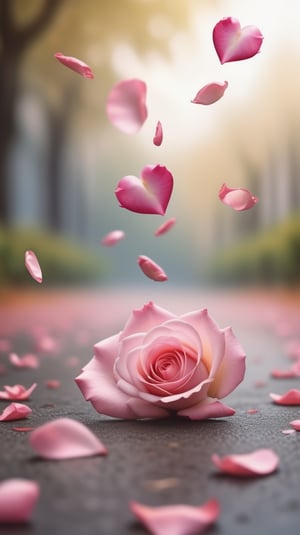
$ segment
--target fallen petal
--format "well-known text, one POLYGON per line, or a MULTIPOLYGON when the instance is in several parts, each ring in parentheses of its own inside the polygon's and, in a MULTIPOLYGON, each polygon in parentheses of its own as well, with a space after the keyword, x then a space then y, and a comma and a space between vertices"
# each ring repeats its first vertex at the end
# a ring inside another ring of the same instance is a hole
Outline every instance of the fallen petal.
POLYGON ((25 266, 32 277, 33 279, 39 283, 42 283, 42 272, 40 267, 39 262, 34 252, 29 250, 28 249, 25 253, 25 266))
POLYGON ((31 434, 29 438, 31 446, 42 458, 59 460, 98 455, 103 455, 107 453, 107 450, 97 437, 83 424, 72 419, 66 418, 58 418, 42 425, 35 429, 31 434))
POLYGON ((39 485, 36 481, 24 479, 8 479, 0 482, 0 523, 24 523, 29 521, 31 517, 40 493, 39 485))
POLYGON ((10 363, 16 367, 21 368, 30 368, 34 369, 38 368, 40 363, 38 358, 36 355, 32 354, 28 354, 24 355, 21 357, 19 356, 15 353, 10 353, 9 355, 9 359, 10 363))
POLYGON ((295 433, 295 429, 284 429, 286 430, 282 430, 282 433, 286 435, 290 435, 295 433))
POLYGON ((92 69, 87 64, 80 60, 74 57, 70 56, 66 56, 59 52, 54 54, 54 56, 60 63, 69 68, 75 72, 88 79, 93 79, 94 75, 92 69))
POLYGON ((300 418, 299 420, 295 420, 290 422, 290 425, 295 429, 293 430, 300 431, 300 418))
POLYGON ((50 389, 56 389, 60 387, 61 386, 61 382, 58 380, 52 379, 45 381, 45 386, 50 389))
POLYGON ((0 391, 0 399, 13 400, 27 400, 37 385, 35 382, 32 386, 27 389, 22 385, 17 384, 17 385, 10 386, 6 385, 4 387, 4 391, 0 391))
POLYGON ((138 258, 138 264, 141 269, 146 276, 152 280, 160 282, 168 280, 168 278, 166 274, 162 268, 152 260, 148 257, 141 254, 138 258))
POLYGON ((127 134, 135 134, 140 130, 147 118, 148 114, 146 104, 146 98, 147 88, 146 83, 138 79, 128 79, 120 82, 113 87, 110 92, 107 99, 106 108, 107 114, 110 121, 116 128, 127 134))
POLYGON ((237 476, 262 476, 270 474, 276 470, 279 463, 279 458, 272 449, 259 449, 248 454, 238 454, 225 456, 221 458, 217 454, 213 454, 211 458, 213 463, 224 473, 237 476))
POLYGON ((261 47, 263 40, 263 36, 260 31, 256 26, 251 25, 241 28, 240 22, 236 19, 232 17, 226 17, 219 21, 215 26, 213 30, 213 43, 221 64, 228 62, 237 61, 247 59, 252 57, 258 53, 261 47))
POLYGON ((176 222, 176 218, 174 217, 173 217, 164 222, 161 226, 158 227, 154 234, 156 236, 160 236, 168 232, 174 226, 176 222))
POLYGON ((20 426, 16 427, 13 427, 13 430, 19 432, 29 432, 33 431, 34 427, 24 426, 20 426))
POLYGON ((281 395, 274 393, 270 393, 270 396, 273 401, 277 404, 282 405, 300 405, 300 390, 296 389, 291 389, 281 395))
POLYGON ((149 531, 153 535, 188 535, 197 534, 202 532, 216 521, 220 513, 220 507, 217 500, 212 499, 201 506, 196 507, 185 505, 175 505, 152 507, 144 505, 134 501, 129 504, 131 511, 137 518, 149 531))
POLYGON ((196 104, 209 105, 214 103, 222 98, 228 86, 228 81, 222 82, 224 83, 214 82, 207 84, 200 89, 194 98, 191 102, 196 104))
POLYGON ((258 409, 252 408, 254 409, 249 409, 246 411, 248 415, 249 414, 256 414, 258 413, 258 409))
POLYGON ((160 121, 158 121, 156 127, 155 134, 153 138, 153 144, 157 146, 159 146, 162 144, 163 138, 163 132, 162 125, 160 121))
POLYGON ((251 208, 258 202, 258 198, 252 195, 247 189, 243 188, 235 188, 237 189, 228 188, 226 184, 223 184, 219 191, 219 198, 224 204, 229 206, 237 211, 242 211, 247 210, 251 208))
POLYGON ((32 413, 32 409, 29 407, 23 404, 17 403, 12 403, 6 407, 0 415, 0 421, 10 421, 24 419, 29 415, 32 413))
POLYGON ((101 244, 105 246, 113 246, 115 245, 121 240, 125 237, 125 235, 124 231, 120 230, 114 230, 105 235, 101 241, 101 244))

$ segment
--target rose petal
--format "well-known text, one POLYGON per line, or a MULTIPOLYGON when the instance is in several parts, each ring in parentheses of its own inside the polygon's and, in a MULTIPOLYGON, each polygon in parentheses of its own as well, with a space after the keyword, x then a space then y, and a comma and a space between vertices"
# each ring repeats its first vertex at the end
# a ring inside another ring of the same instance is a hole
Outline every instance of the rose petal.
POLYGON ((296 389, 291 389, 281 395, 275 394, 277 393, 270 393, 270 396, 273 401, 277 404, 282 405, 300 405, 300 390, 296 389))
POLYGON ((274 378, 281 379, 281 378, 285 379, 288 378, 292 378, 299 377, 300 375, 300 373, 298 369, 293 366, 293 367, 290 368, 285 370, 275 369, 271 370, 271 376, 274 378))
POLYGON ((247 454, 241 454, 229 455, 221 458, 217 454, 213 454, 211 458, 213 463, 224 473, 237 476, 262 476, 270 474, 276 470, 280 460, 273 450, 269 449, 259 449, 247 454))
POLYGON ((258 53, 262 45, 263 37, 260 31, 257 27, 252 25, 241 28, 240 22, 236 19, 232 17, 226 17, 219 21, 215 26, 213 30, 213 42, 221 64, 228 62, 237 61, 247 59, 252 57, 258 53))
POLYGON ((254 409, 249 409, 246 411, 248 415, 249 414, 256 414, 258 413, 258 409, 252 408, 254 409))
POLYGON ((27 427, 29 426, 23 427, 25 426, 19 427, 19 426, 17 427, 13 427, 13 430, 19 432, 29 432, 33 430, 35 428, 33 427, 27 427))
POLYGON ((243 188, 235 188, 237 189, 228 188, 226 184, 223 184, 219 191, 219 199, 226 205, 232 208, 237 211, 242 211, 247 210, 251 208, 258 202, 258 198, 252 195, 247 189, 243 188))
POLYGON ((10 386, 6 385, 4 387, 4 391, 0 391, 0 399, 15 400, 27 400, 30 396, 33 391, 36 387, 38 383, 33 383, 32 386, 27 389, 22 385, 17 384, 17 385, 10 386))
POLYGON ((292 421, 291 420, 290 425, 295 429, 293 430, 300 431, 300 419, 292 421))
POLYGON ((8 479, 0 482, 0 523, 24 523, 29 521, 39 496, 40 490, 39 485, 36 481, 24 479, 8 479))
POLYGON ((32 409, 27 406, 23 404, 17 403, 12 403, 6 407, 0 415, 0 421, 8 421, 24 419, 29 415, 32 413, 32 409))
POLYGON ((162 125, 160 121, 158 121, 156 127, 155 134, 153 138, 153 144, 157 146, 159 146, 162 144, 163 138, 163 132, 162 125))
POLYGON ((174 226, 176 222, 176 218, 174 217, 173 217, 164 222, 162 225, 157 228, 154 234, 157 237, 162 235, 166 233, 174 226))
POLYGON ((231 416, 235 414, 235 410, 229 407, 222 403, 218 400, 212 400, 206 399, 197 404, 182 410, 178 411, 178 415, 181 416, 187 417, 192 420, 205 420, 211 418, 217 418, 231 416))
POLYGON ((196 507, 185 505, 175 505, 152 507, 144 505, 134 501, 130 502, 130 510, 147 529, 154 535, 164 535, 168 534, 177 535, 190 535, 200 533, 214 523, 219 516, 220 512, 220 507, 217 500, 212 499, 201 506, 196 507))
POLYGON ((295 433, 295 429, 284 429, 286 430, 282 430, 282 433, 286 435, 291 435, 295 433))
POLYGON ((59 52, 54 54, 54 56, 59 62, 82 76, 87 79, 93 79, 94 75, 92 69, 87 64, 80 60, 74 57, 70 56, 66 56, 59 52))
POLYGON ((228 86, 228 81, 222 82, 224 83, 214 82, 207 84, 200 89, 194 98, 191 102, 196 104, 209 105, 214 103, 222 98, 228 86))
POLYGON ((50 379, 45 381, 45 386, 50 389, 56 389, 60 387, 61 386, 61 382, 58 380, 54 379, 50 379))
POLYGON ((173 177, 166 167, 159 165, 147 165, 141 172, 141 178, 130 175, 123 177, 119 182, 115 191, 115 194, 119 202, 120 206, 136 213, 155 214, 164 215, 166 211, 173 189, 173 177))
POLYGON ((96 455, 103 455, 107 453, 107 450, 97 437, 83 424, 69 418, 59 418, 42 425, 34 430, 29 437, 31 447, 42 457, 48 459, 53 459, 57 460, 91 456, 96 455))
POLYGON ((168 280, 168 278, 166 274, 162 268, 151 259, 149 257, 142 255, 141 254, 138 258, 138 264, 141 269, 146 276, 151 279, 155 281, 159 281, 160 282, 168 280))
POLYGON ((39 262, 34 252, 29 250, 28 249, 25 253, 25 266, 32 277, 33 279, 39 283, 42 283, 42 272, 40 267, 39 262))
POLYGON ((174 314, 150 301, 149 303, 145 304, 142 308, 133 310, 123 330, 120 334, 120 340, 131 335, 141 332, 146 332, 166 321, 177 318, 174 314))
POLYGON ((26 354, 21 357, 19 356, 15 353, 10 353, 9 355, 9 359, 10 363, 14 365, 15 367, 24 368, 30 368, 34 369, 38 368, 40 363, 38 358, 36 355, 30 354, 26 354))
POLYGON ((146 83, 138 79, 128 79, 120 82, 112 88, 108 96, 106 106, 106 112, 111 123, 118 129, 127 134, 135 134, 140 130, 147 118, 148 114, 146 104, 146 98, 147 88, 146 83))
POLYGON ((124 231, 120 230, 114 230, 105 235, 101 241, 101 244, 105 246, 113 246, 115 245, 121 240, 125 237, 125 235, 124 231))

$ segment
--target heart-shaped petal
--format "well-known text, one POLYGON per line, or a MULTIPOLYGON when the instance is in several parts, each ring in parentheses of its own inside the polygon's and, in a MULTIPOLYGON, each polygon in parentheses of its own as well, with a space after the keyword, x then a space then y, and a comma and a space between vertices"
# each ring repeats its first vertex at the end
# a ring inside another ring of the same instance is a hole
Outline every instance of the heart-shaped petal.
POLYGON ((228 62, 237 61, 247 59, 252 57, 258 53, 261 47, 263 40, 263 36, 260 31, 256 26, 251 25, 241 28, 240 22, 236 19, 232 17, 226 17, 219 21, 215 26, 213 30, 213 42, 221 64, 228 62))
POLYGON ((228 188, 226 184, 223 184, 219 191, 219 198, 223 203, 237 211, 242 211, 247 210, 251 208, 258 202, 258 198, 252 195, 250 191, 244 188, 228 188))
POLYGON ((33 251, 27 250, 25 253, 25 266, 32 277, 35 280, 40 283, 42 282, 42 272, 37 257, 33 251))
POLYGON ((275 471, 279 463, 279 458, 272 449, 259 449, 250 453, 244 454, 238 454, 228 455, 221 458, 216 454, 212 455, 211 459, 215 465, 223 472, 227 474, 239 476, 265 476, 275 471))
POLYGON ((207 84, 200 89, 193 100, 191 102, 196 104, 209 105, 219 100, 224 94, 228 86, 228 81, 222 82, 224 83, 214 82, 207 84))
POLYGON ((160 121, 158 121, 156 127, 155 134, 153 138, 153 141, 154 145, 159 146, 160 146, 163 140, 163 132, 162 125, 160 121))
POLYGON ((144 167, 141 173, 141 178, 130 175, 123 177, 119 182, 115 191, 115 194, 120 204, 120 206, 134 212, 148 214, 155 214, 164 215, 168 205, 173 188, 173 177, 166 167, 159 165, 149 165, 144 167))
POLYGON ((147 85, 142 80, 136 79, 128 79, 120 82, 113 87, 108 96, 106 106, 106 112, 111 123, 118 129, 127 134, 135 134, 140 130, 147 118, 148 114, 146 104, 147 85))
POLYGON ((29 521, 36 503, 38 499, 40 491, 39 485, 36 481, 24 479, 19 479, 9 479, 5 480, 0 483, 0 524, 7 523, 24 523, 29 521))
POLYGON ((69 68, 75 72, 88 79, 93 79, 94 75, 92 69, 87 64, 80 60, 74 57, 70 56, 66 56, 59 52, 54 54, 54 56, 60 63, 69 68))
POLYGON ((146 276, 151 279, 155 281, 159 281, 160 282, 168 280, 168 278, 166 274, 162 268, 151 259, 149 257, 142 255, 141 254, 138 258, 138 263, 141 269, 146 276))
POLYGON ((25 404, 17 403, 10 403, 3 411, 0 415, 0 421, 11 421, 23 419, 25 418, 32 413, 32 409, 26 405, 25 404))

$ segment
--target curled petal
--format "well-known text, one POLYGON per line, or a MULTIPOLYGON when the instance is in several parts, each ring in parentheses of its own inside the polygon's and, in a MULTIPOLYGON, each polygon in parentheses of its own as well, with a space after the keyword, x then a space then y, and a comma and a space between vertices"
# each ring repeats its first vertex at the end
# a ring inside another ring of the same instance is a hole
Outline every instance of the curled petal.
POLYGON ((178 415, 186 417, 192 420, 205 420, 211 418, 217 418, 231 416, 235 414, 235 410, 229 407, 222 403, 218 400, 211 400, 207 399, 197 404, 182 410, 178 411, 178 415))
POLYGON ((138 258, 138 263, 141 269, 146 276, 151 279, 155 281, 159 281, 160 282, 168 280, 168 278, 166 274, 162 268, 152 260, 148 257, 141 254, 138 258))
POLYGON ((176 222, 176 219, 177 218, 173 217, 164 222, 164 223, 157 228, 154 234, 157 237, 162 235, 168 232, 174 226, 176 222))
POLYGON ((292 421, 291 420, 290 425, 295 429, 293 430, 300 431, 300 419, 292 421))
POLYGON ((37 257, 33 251, 29 250, 28 249, 25 253, 25 266, 28 271, 34 280, 38 282, 38 283, 42 283, 42 273, 40 265, 38 260, 37 257))
POLYGON ((282 395, 279 395, 274 393, 270 393, 270 396, 274 403, 281 405, 300 405, 300 390, 296 389, 290 389, 282 395))
POLYGON ((19 384, 11 386, 5 385, 4 387, 4 391, 0 391, 0 399, 13 400, 25 400, 29 399, 30 396, 34 389, 35 389, 37 385, 35 382, 30 388, 26 389, 23 385, 19 385, 19 384))
POLYGON ((219 190, 219 198, 223 203, 237 211, 242 211, 247 210, 251 208, 258 202, 258 198, 252 195, 247 189, 243 188, 235 188, 237 189, 228 188, 224 183, 219 190))
POLYGON ((110 232, 104 236, 101 242, 102 245, 107 246, 113 246, 117 244, 120 240, 124 239, 125 235, 124 231, 120 230, 115 230, 110 232))
POLYGON ((54 56, 60 63, 69 68, 75 72, 88 79, 93 79, 94 75, 92 69, 87 64, 80 60, 74 57, 70 56, 66 56, 59 52, 54 54, 54 56))
POLYGON ((32 413, 32 409, 24 404, 16 403, 10 403, 3 411, 0 415, 0 421, 10 421, 23 419, 25 418, 32 413))
POLYGON ((196 104, 209 105, 214 103, 222 98, 228 86, 228 81, 222 82, 224 83, 214 82, 207 84, 200 89, 194 98, 191 102, 196 104))
POLYGON ((229 455, 221 458, 215 453, 211 458, 213 463, 224 473, 237 476, 262 476, 269 475, 277 469, 279 462, 279 458, 272 449, 259 449, 247 454, 243 454, 229 455))
POLYGON ((228 62, 243 60, 255 56, 259 51, 263 41, 263 36, 260 31, 256 26, 251 25, 241 28, 240 22, 236 19, 232 17, 226 17, 219 21, 215 26, 213 30, 213 43, 221 64, 228 62))
POLYGON ((7 523, 24 523, 29 521, 31 517, 40 493, 39 485, 36 481, 24 479, 19 479, 9 479, 5 480, 0 483, 0 524, 7 523))
POLYGON ((31 447, 42 457, 48 459, 53 459, 57 460, 91 456, 96 455, 102 455, 107 453, 106 449, 100 441, 86 426, 79 422, 68 418, 59 418, 42 425, 35 429, 31 434, 29 439, 31 447))
POLYGON ((31 368, 35 369, 39 367, 39 360, 37 356, 33 354, 28 354, 24 355, 21 357, 19 356, 15 353, 10 353, 9 355, 9 359, 10 363, 16 367, 21 368, 31 368))
POLYGON ((155 134, 153 138, 153 144, 157 146, 159 146, 162 144, 163 138, 163 132, 162 125, 160 121, 158 121, 156 127, 155 134))
POLYGON ((152 507, 144 505, 134 501, 130 503, 130 508, 132 512, 145 527, 149 530, 152 535, 163 535, 167 534, 178 535, 188 535, 197 534, 202 532, 216 521, 220 513, 220 507, 217 500, 213 499, 200 506, 191 506, 179 504, 175 505, 152 507))
POLYGON ((135 134, 140 130, 147 118, 148 112, 147 113, 146 100, 147 87, 144 81, 137 79, 128 79, 120 82, 113 87, 110 92, 107 99, 106 108, 107 114, 110 121, 116 128, 127 134, 135 134))

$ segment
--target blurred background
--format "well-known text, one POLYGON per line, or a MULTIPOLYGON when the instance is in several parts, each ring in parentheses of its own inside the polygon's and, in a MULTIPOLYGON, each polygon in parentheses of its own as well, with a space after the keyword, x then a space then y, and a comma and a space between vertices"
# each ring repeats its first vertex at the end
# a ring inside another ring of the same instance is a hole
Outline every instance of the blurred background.
POLYGON ((294 285, 300 283, 300 104, 300 66, 299 1, 220 0, 0 0, 0 219, 0 287, 33 283, 24 267, 24 251, 32 248, 39 258, 46 284, 83 283, 144 284, 145 278, 135 262, 139 254, 150 256, 164 268, 171 282, 181 284, 242 284, 294 285), (144 165, 157 163, 167 166, 174 176, 174 191, 165 217, 134 214, 120 208, 114 194, 117 183, 125 175, 139 175, 144 165), (108 120, 105 110, 107 95, 114 84, 125 78, 140 78, 147 83, 148 118, 139 134, 127 136, 113 127, 108 120), (212 43, 212 28, 222 17, 238 18, 242 26, 252 24, 258 26, 264 36, 261 52, 252 59, 221 65, 212 43), (224 181, 228 186, 249 188, 260 200, 249 212, 235 212, 218 200, 218 191, 224 181), (228 81, 229 85, 223 98, 211 106, 194 105, 191 101, 202 86, 212 81, 228 81), (95 74, 94 80, 85 80, 53 58, 56 52, 79 58, 91 66, 95 74), (126 238, 113 248, 104 248, 100 243, 104 235, 115 228, 125 230, 126 238), (158 238, 153 236, 156 229, 168 217, 176 217, 177 223, 170 233, 158 238), (152 140, 158 119, 163 123, 164 141, 160 147, 153 146, 152 140))

